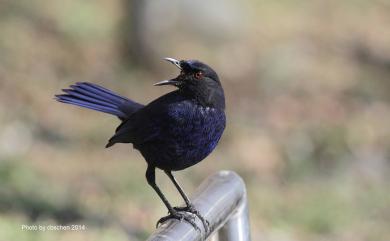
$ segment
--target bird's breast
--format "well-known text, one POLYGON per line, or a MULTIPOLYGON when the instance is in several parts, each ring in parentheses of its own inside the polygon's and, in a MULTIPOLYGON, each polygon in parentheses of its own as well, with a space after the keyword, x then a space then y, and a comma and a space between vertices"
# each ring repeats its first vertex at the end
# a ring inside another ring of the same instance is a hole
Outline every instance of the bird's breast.
POLYGON ((166 165, 175 170, 180 170, 198 163, 210 154, 216 146, 221 137, 225 127, 225 116, 224 111, 214 108, 197 105, 190 103, 181 103, 169 109, 169 121, 159 137, 154 142, 154 148, 159 149, 159 159, 155 161, 163 170, 166 165))

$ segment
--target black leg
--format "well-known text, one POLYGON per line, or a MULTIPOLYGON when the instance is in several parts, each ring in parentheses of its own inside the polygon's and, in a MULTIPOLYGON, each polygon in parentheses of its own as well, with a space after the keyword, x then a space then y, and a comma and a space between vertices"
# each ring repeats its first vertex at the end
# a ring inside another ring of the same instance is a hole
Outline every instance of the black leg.
POLYGON ((172 206, 170 204, 164 195, 156 184, 155 179, 155 167, 151 166, 148 166, 146 173, 146 178, 148 183, 156 192, 167 208, 169 212, 172 212, 173 210, 172 206))
POLYGON ((177 182, 171 171, 165 171, 165 172, 167 175, 169 177, 184 200, 186 204, 186 207, 175 207, 173 208, 177 211, 182 211, 189 212, 194 214, 201 220, 206 231, 207 233, 209 229, 209 222, 202 216, 201 215, 199 211, 194 208, 186 194, 184 192, 180 185, 177 182))
POLYGON ((191 204, 189 199, 181 187, 177 182, 171 171, 165 171, 165 172, 171 180, 175 186, 176 188, 177 189, 184 200, 185 202, 187 207, 191 206, 191 204))
POLYGON ((165 217, 163 217, 157 222, 156 226, 172 218, 180 220, 184 220, 191 224, 195 229, 199 231, 199 229, 195 223, 192 217, 190 217, 184 214, 180 213, 172 207, 164 195, 156 184, 155 181, 155 167, 153 166, 148 166, 146 173, 146 178, 148 183, 156 192, 167 208, 169 213, 169 215, 165 217))

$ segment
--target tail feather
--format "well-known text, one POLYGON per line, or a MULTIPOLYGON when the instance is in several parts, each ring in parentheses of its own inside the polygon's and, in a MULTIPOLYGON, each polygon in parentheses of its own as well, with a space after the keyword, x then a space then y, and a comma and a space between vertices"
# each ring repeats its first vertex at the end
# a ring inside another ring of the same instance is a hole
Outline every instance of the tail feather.
POLYGON ((75 105, 102 112, 115 115, 121 118, 125 118, 125 114, 116 109, 100 105, 95 104, 85 101, 78 99, 74 97, 63 95, 58 95, 56 96, 58 101, 64 103, 75 105))
MULTIPOLYGON (((107 98, 103 97, 101 93, 96 94, 96 90, 95 92, 93 88, 92 90, 90 89, 84 87, 86 86, 80 85, 71 85, 70 87, 75 91, 76 91, 87 96, 89 96, 95 98, 97 100, 107 101, 107 98)), ((112 103, 112 100, 110 100, 110 103, 112 103)))
POLYGON ((125 119, 137 110, 144 106, 131 100, 125 97, 119 95, 112 91, 98 85, 86 82, 79 82, 74 85, 70 85, 70 89, 65 89, 62 91, 66 94, 57 95, 55 96, 57 101, 78 106, 88 108, 94 110, 111 114, 116 116, 121 119, 125 119))
POLYGON ((85 82, 81 82, 83 83, 76 83, 76 85, 72 85, 71 87, 78 91, 84 91, 84 93, 89 93, 87 94, 91 95, 95 94, 100 97, 97 98, 102 98, 102 100, 109 101, 112 103, 117 104, 123 103, 123 101, 129 101, 134 102, 129 99, 125 97, 121 96, 114 92, 101 86, 91 83, 85 82))
POLYGON ((113 102, 103 101, 105 100, 98 97, 94 97, 87 93, 80 93, 79 91, 70 89, 63 89, 63 93, 64 92, 76 99, 76 98, 81 99, 85 101, 99 105, 115 108, 118 106, 114 104, 111 103, 113 102))

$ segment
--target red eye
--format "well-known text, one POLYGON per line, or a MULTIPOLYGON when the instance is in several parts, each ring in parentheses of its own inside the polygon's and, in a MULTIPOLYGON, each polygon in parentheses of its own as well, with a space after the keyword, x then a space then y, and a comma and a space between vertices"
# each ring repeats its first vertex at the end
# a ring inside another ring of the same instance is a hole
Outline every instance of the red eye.
POLYGON ((200 72, 196 72, 194 75, 195 78, 197 79, 201 79, 203 76, 203 72, 199 71, 200 72))

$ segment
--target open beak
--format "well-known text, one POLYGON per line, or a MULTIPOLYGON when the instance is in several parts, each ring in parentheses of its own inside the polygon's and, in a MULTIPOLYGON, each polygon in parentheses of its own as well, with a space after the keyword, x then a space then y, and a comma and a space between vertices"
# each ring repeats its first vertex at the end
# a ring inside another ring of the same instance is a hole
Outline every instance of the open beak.
POLYGON ((175 65, 180 69, 182 69, 181 64, 180 66, 180 61, 173 58, 167 58, 169 57, 163 59, 175 65))
MULTIPOLYGON (((177 86, 179 83, 179 81, 175 79, 170 79, 172 80, 164 80, 154 84, 154 86, 170 85, 177 86)), ((180 61, 172 58, 165 58, 163 59, 175 65, 180 69, 182 69, 181 64, 180 66, 180 61)))

